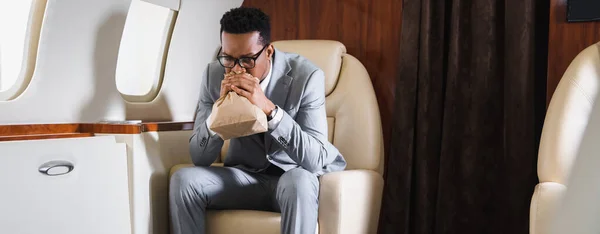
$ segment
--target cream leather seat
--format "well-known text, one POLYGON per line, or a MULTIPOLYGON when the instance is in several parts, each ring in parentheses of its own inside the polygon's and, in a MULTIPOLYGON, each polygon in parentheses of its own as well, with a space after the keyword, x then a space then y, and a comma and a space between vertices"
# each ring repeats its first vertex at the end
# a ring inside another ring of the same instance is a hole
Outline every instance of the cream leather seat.
MULTIPOLYGON (((319 213, 317 233, 326 234, 376 233, 380 211, 383 187, 383 143, 379 109, 370 78, 364 66, 354 57, 348 54, 344 45, 336 41, 314 40, 274 41, 274 46, 280 50, 299 54, 309 59, 323 70, 326 76, 326 101, 328 120, 329 140, 341 151, 348 163, 345 171, 326 174, 320 178, 319 213)), ((229 211, 209 211, 207 219, 208 233, 213 234, 239 233, 256 234, 280 233, 280 214, 271 212, 231 210, 229 211)), ((192 165, 177 165, 171 169, 171 174, 177 170, 192 165)), ((228 146, 227 141, 220 155, 224 156, 228 146)), ((217 161, 214 166, 219 166, 217 161)))
POLYGON ((561 80, 552 98, 547 111, 541 138, 538 159, 538 175, 540 183, 535 188, 531 203, 530 216, 530 234, 541 234, 550 233, 548 229, 556 208, 560 204, 561 198, 567 188, 566 184, 571 168, 576 156, 594 104, 598 94, 598 87, 600 83, 600 42, 583 50, 571 63, 561 80))

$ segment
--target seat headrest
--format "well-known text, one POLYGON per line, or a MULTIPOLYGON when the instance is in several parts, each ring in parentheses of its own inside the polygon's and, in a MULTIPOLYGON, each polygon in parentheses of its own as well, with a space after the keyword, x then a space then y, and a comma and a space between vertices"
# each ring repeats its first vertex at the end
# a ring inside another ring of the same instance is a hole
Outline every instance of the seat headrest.
POLYGON ((596 101, 600 95, 600 41, 581 51, 572 61, 563 75, 553 95, 547 110, 541 137, 538 156, 538 175, 540 182, 554 182, 566 184, 571 168, 579 153, 583 137, 588 127, 588 123, 596 101))
POLYGON ((285 40, 281 41, 272 42, 275 48, 284 52, 293 53, 300 55, 306 58, 317 66, 322 69, 325 75, 325 89, 326 95, 329 95, 335 87, 339 76, 342 62, 342 55, 346 53, 346 47, 341 42, 329 40, 285 40))

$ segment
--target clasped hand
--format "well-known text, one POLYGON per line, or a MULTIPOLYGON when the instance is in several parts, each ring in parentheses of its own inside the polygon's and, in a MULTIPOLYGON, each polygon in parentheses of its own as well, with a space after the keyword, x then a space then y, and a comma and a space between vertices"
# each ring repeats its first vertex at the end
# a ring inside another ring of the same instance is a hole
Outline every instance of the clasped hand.
POLYGON ((223 96, 227 94, 228 92, 233 91, 239 95, 245 97, 253 104, 260 108, 266 115, 270 115, 273 110, 275 109, 275 105, 266 97, 260 86, 259 79, 247 73, 240 74, 233 74, 235 75, 226 74, 224 79, 222 82, 220 95, 223 96))

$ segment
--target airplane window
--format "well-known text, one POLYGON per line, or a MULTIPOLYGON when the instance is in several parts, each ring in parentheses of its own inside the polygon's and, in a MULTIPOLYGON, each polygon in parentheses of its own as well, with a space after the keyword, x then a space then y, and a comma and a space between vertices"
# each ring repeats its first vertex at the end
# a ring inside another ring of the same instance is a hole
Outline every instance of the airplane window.
POLYGON ((39 28, 32 28, 41 26, 41 21, 44 12, 39 9, 45 7, 45 1, 37 0, 19 0, 17 1, 0 1, 0 95, 0 100, 5 100, 10 99, 17 93, 6 94, 6 91, 14 89, 14 86, 23 86, 17 82, 23 83, 31 79, 25 76, 31 76, 35 59, 39 34, 39 28), (41 16, 35 14, 41 12, 41 16))
POLYGON ((136 102, 148 102, 155 98, 160 88, 166 55, 176 13, 170 9, 140 0, 133 0, 130 6, 120 44, 116 72, 116 84, 119 91, 126 100, 136 102))

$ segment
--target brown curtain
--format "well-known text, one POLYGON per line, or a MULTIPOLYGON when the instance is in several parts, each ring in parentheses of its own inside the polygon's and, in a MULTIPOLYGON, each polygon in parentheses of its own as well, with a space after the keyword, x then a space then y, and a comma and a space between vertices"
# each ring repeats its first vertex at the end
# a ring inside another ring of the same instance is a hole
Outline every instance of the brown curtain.
POLYGON ((404 0, 400 45, 401 50, 396 93, 396 100, 390 140, 388 145, 383 206, 380 221, 380 233, 528 233, 530 200, 537 182, 536 165, 540 127, 543 120, 546 60, 547 20, 546 7, 542 1, 525 0, 404 0))

